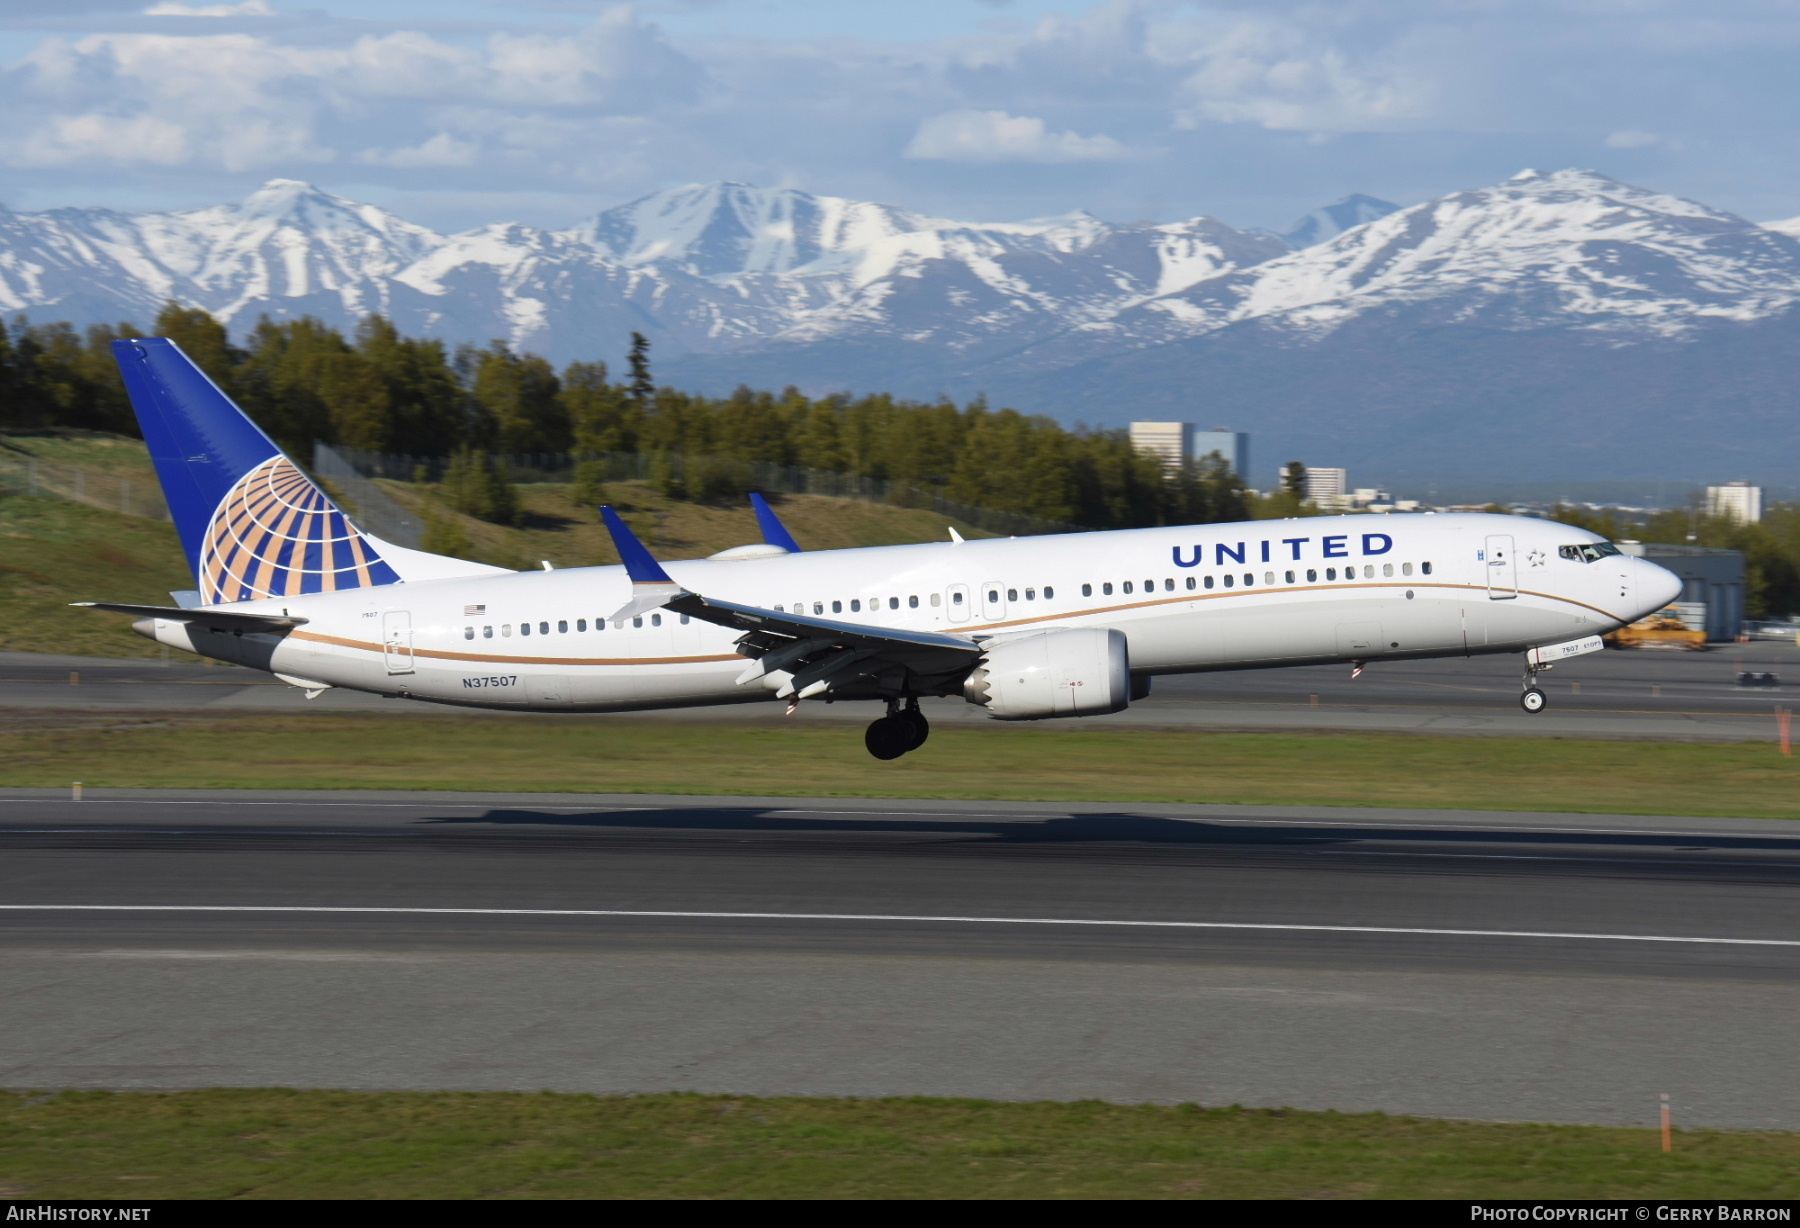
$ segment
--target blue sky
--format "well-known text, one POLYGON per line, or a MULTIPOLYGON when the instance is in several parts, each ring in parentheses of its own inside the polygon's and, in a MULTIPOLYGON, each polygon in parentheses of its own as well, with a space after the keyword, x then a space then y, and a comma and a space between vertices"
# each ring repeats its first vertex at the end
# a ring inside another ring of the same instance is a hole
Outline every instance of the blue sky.
POLYGON ((815 0, 672 0, 628 6, 585 0, 129 0, 0 0, 0 202, 17 210, 92 203, 132 209, 195 205, 239 196, 270 177, 302 178, 444 229, 503 219, 558 225, 659 187, 726 178, 883 201, 961 219, 1004 220, 1086 209, 1117 221, 1212 215, 1237 225, 1284 226, 1304 210, 1358 191, 1406 203, 1499 180, 1526 166, 1583 166, 1767 220, 1799 214, 1800 0, 1270 0, 1194 3, 1177 0, 916 0, 884 4, 815 0))

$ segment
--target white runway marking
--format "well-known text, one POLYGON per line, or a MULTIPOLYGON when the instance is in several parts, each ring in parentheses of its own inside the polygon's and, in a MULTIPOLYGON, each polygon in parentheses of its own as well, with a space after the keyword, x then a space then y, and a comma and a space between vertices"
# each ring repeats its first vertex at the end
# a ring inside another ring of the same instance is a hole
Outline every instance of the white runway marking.
POLYGON ((330 915, 418 915, 767 920, 1015 925, 1334 933, 1576 940, 1736 946, 1800 947, 1800 939, 1678 936, 1608 933, 1272 923, 981 916, 746 912, 675 910, 558 909, 375 906, 53 904, 0 904, 0 911, 325 914, 330 915))

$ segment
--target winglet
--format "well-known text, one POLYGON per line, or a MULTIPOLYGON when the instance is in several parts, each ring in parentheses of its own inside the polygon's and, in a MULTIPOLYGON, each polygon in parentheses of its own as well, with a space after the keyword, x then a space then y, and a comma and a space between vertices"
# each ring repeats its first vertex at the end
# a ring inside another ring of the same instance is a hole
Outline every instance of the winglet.
POLYGON ((761 494, 752 491, 749 496, 765 543, 779 547, 795 554, 800 553, 801 549, 795 540, 761 494))
POLYGON ((632 584, 632 599, 609 617, 616 622, 662 607, 672 600, 689 592, 672 579, 631 531, 620 516, 609 506, 601 506, 600 512, 632 584))

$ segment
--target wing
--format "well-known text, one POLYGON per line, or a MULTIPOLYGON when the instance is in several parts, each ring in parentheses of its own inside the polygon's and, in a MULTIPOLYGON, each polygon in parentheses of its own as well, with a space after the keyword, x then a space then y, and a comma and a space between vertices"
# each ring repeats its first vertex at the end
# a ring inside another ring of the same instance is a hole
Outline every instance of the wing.
POLYGON ((632 599, 612 616, 616 621, 658 607, 742 632, 736 650, 753 661, 737 680, 740 686, 760 682, 782 697, 876 698, 909 694, 945 694, 955 692, 983 654, 982 644, 971 638, 934 632, 880 627, 770 610, 709 598, 682 588, 664 571, 610 507, 601 511, 632 581, 632 599))

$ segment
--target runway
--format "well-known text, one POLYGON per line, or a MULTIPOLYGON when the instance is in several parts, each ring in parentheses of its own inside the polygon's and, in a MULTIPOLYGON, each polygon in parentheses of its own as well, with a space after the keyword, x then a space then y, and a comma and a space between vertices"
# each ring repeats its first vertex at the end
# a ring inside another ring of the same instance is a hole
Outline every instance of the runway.
MULTIPOLYGON (((1158 677, 1151 695, 1118 714, 1086 719, 1083 725, 1167 728, 1406 732, 1431 734, 1701 740, 1773 740, 1776 706, 1792 706, 1800 684, 1800 648, 1786 642, 1721 645, 1703 653, 1653 651, 1597 653, 1571 661, 1540 677, 1552 705, 1544 714, 1528 715, 1519 708, 1520 665, 1516 656, 1372 663, 1359 679, 1344 665, 1158 677), (1775 674, 1774 687, 1739 686, 1739 673, 1775 674)), ((0 652, 0 711, 220 711, 369 711, 475 715, 505 719, 512 714, 459 709, 333 690, 309 702, 299 690, 260 672, 175 659, 169 663, 0 652)), ((820 721, 864 723, 873 716, 874 705, 811 703, 788 719, 779 703, 658 712, 657 720, 820 721)), ((954 699, 926 701, 933 724, 992 724, 981 709, 954 699)), ((572 716, 567 719, 610 721, 643 719, 625 714, 572 716)))
POLYGON ((1650 1124, 1666 1090, 1683 1125, 1800 1129, 1800 1071, 1789 1024, 1800 1003, 1800 827, 1776 821, 1341 809, 546 795, 100 791, 77 803, 49 790, 0 790, 0 1081, 12 1087, 262 1085, 1033 1097, 1236 1103, 1486 1118, 1650 1124))

